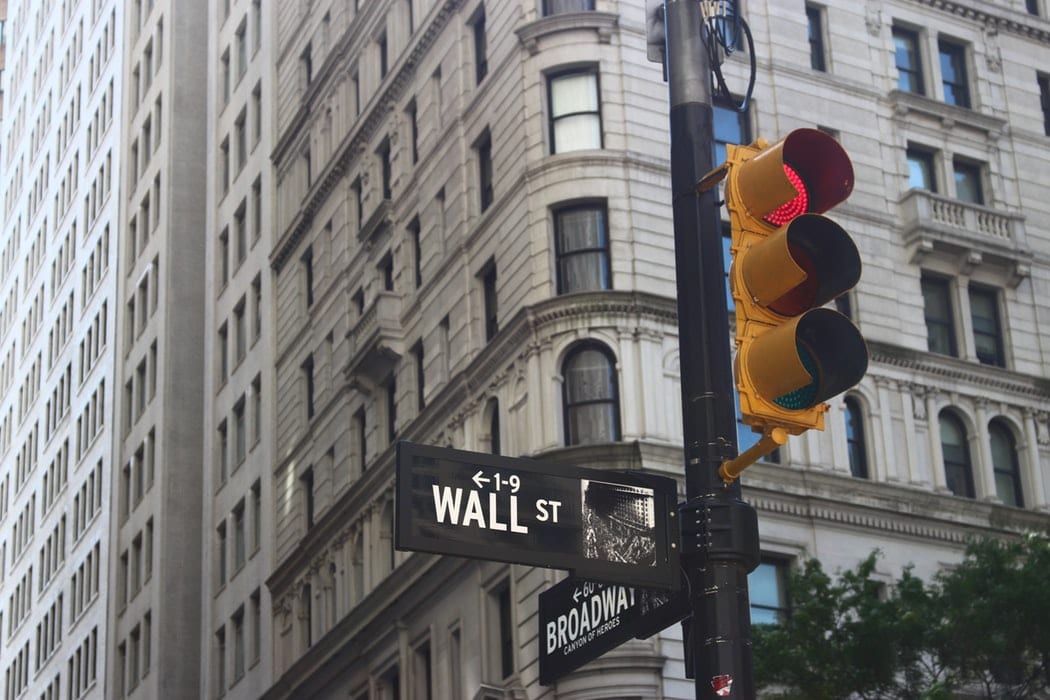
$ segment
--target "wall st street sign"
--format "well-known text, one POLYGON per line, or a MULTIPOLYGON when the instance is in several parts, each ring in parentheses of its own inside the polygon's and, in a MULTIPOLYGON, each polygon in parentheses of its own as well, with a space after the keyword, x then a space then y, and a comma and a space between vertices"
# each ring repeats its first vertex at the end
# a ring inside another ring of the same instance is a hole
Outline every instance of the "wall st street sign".
POLYGON ((570 570, 577 576, 630 585, 677 588, 680 582, 676 541, 678 528, 668 524, 676 503, 676 485, 673 479, 645 474, 586 469, 564 464, 470 452, 401 442, 397 448, 397 511, 395 540, 398 550, 420 551, 570 570))
POLYGON ((690 612, 688 593, 684 587, 676 591, 640 588, 569 578, 539 594, 539 666, 540 684, 547 685, 625 642, 635 638, 644 639, 685 618, 690 612))

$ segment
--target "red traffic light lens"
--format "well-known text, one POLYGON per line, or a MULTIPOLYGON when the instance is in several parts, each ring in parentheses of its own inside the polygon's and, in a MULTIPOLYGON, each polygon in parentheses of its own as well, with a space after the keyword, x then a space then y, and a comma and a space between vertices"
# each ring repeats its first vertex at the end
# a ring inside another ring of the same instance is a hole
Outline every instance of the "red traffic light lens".
POLYGON ((798 194, 795 197, 764 217, 767 222, 775 226, 779 227, 787 223, 796 217, 808 211, 809 199, 805 184, 799 174, 785 162, 783 168, 785 175, 798 194))

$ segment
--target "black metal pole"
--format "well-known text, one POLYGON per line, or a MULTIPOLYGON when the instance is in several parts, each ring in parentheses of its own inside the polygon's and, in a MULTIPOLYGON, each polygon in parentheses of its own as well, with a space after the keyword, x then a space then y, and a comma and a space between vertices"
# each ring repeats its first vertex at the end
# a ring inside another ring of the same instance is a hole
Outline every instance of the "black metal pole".
POLYGON ((716 471, 723 461, 736 456, 736 421, 721 229, 716 187, 697 195, 696 182, 713 167, 713 116, 711 69, 701 35, 700 3, 696 0, 665 0, 666 63, 669 83, 671 164, 676 265, 687 501, 681 505, 682 561, 690 587, 692 618, 686 626, 686 665, 694 674, 697 700, 754 697, 747 576, 758 562, 757 514, 742 499, 738 481, 726 487, 716 471))

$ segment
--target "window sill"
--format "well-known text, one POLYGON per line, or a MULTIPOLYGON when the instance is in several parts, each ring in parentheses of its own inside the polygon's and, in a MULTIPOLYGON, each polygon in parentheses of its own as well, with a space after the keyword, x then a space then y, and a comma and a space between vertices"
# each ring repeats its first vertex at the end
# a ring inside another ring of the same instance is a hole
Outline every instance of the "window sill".
POLYGON ((889 92, 888 98, 898 118, 919 119, 925 118, 938 122, 938 127, 950 129, 957 125, 968 127, 993 138, 1003 134, 1007 127, 1006 120, 980 112, 975 108, 964 108, 944 103, 923 95, 896 90, 889 92))
POLYGON ((532 56, 539 52, 539 40, 550 35, 567 31, 592 30, 596 32, 599 43, 610 43, 613 30, 618 27, 619 16, 614 13, 591 11, 581 11, 547 16, 529 23, 516 30, 519 40, 532 56))

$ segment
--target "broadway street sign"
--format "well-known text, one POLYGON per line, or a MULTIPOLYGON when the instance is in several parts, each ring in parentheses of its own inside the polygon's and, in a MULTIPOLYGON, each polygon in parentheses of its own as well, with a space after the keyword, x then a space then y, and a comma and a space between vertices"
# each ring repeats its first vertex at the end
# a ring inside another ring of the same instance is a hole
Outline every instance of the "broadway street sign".
POLYGON ((396 545, 399 550, 421 551, 571 570, 578 576, 610 582, 676 589, 680 583, 677 551, 672 544, 679 529, 668 522, 677 500, 675 480, 646 474, 603 471, 529 459, 504 457, 400 442, 397 448, 397 494, 396 545))
POLYGON ((547 685, 631 639, 645 639, 686 617, 690 612, 687 589, 671 591, 637 588, 570 578, 539 594, 540 653, 539 660, 540 684, 547 685))

